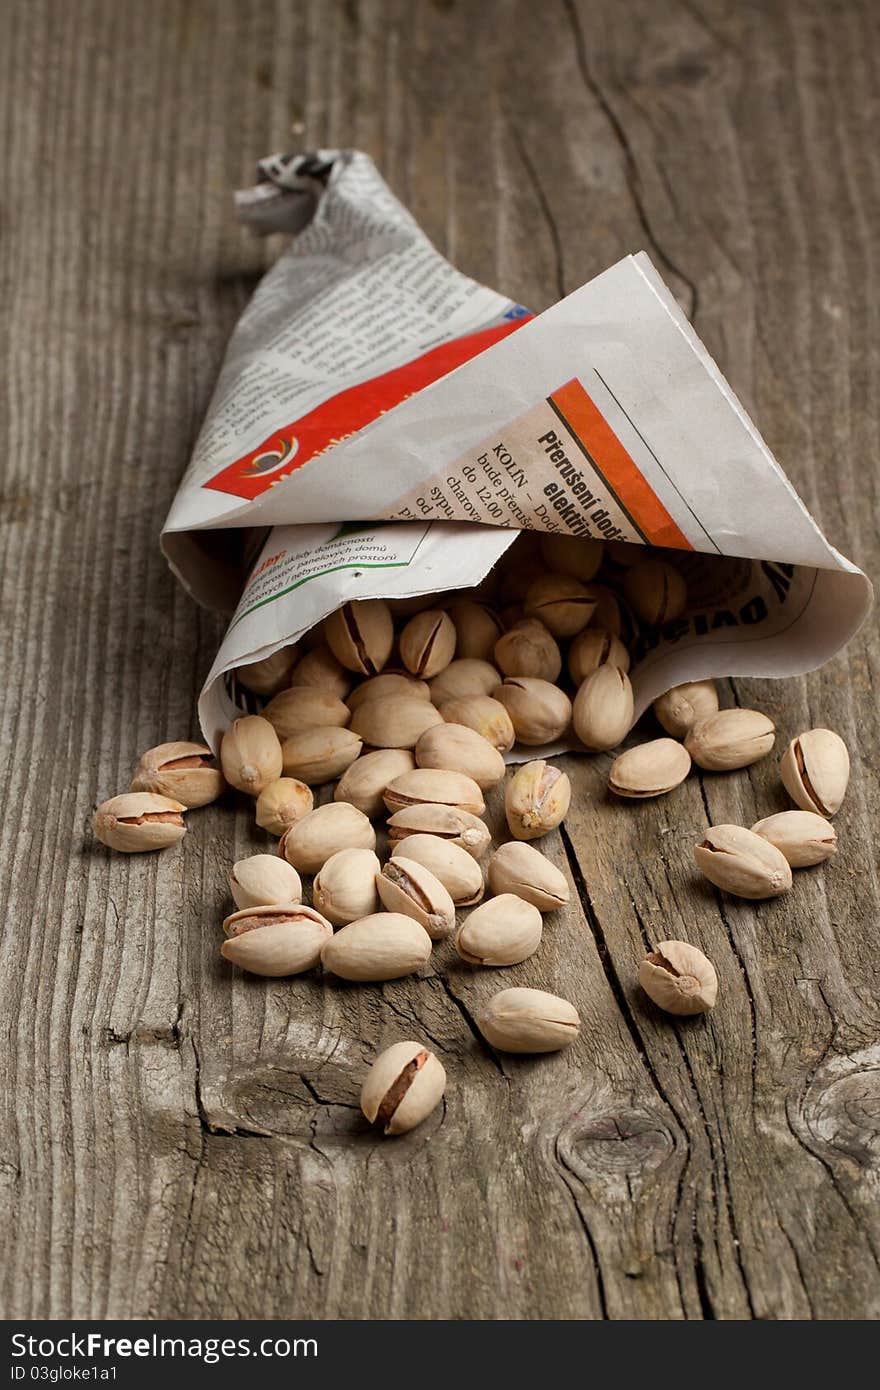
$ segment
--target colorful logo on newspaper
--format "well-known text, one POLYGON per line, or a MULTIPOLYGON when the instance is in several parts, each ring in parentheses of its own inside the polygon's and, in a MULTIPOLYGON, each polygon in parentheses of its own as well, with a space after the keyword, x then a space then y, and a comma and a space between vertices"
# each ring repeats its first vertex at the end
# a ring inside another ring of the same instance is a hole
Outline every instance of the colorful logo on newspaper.
POLYGON ((332 396, 312 411, 263 440, 256 449, 234 461, 203 485, 207 488, 252 501, 309 461, 355 434, 412 395, 464 364, 518 329, 533 315, 516 305, 516 315, 477 332, 439 344, 417 358, 332 396))

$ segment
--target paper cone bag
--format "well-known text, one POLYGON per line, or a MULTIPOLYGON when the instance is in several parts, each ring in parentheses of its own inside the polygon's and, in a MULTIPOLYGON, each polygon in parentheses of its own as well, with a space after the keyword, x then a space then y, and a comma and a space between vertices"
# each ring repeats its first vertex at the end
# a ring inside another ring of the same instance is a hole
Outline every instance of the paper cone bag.
POLYGON ((204 733, 214 744, 231 718, 260 704, 235 678, 234 670, 294 640, 349 599, 407 597, 477 584, 523 529, 669 549, 689 588, 686 612, 659 627, 641 626, 634 639, 632 673, 636 718, 659 693, 685 680, 733 675, 786 676, 816 668, 846 644, 869 611, 872 587, 861 572, 829 545, 645 254, 628 257, 538 316, 457 272, 431 244, 360 152, 321 152, 264 160, 258 187, 238 196, 241 216, 259 230, 295 232, 294 239, 262 281, 233 334, 204 427, 163 532, 163 547, 177 573, 200 602, 235 610, 199 704, 204 733))

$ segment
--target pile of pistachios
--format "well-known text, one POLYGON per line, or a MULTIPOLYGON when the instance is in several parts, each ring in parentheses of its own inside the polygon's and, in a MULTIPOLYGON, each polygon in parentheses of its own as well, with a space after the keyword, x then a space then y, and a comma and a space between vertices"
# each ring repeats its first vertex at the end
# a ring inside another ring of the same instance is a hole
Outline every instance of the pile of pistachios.
MULTIPOLYGON (((279 840, 276 853, 256 854, 233 865, 229 881, 236 909, 223 923, 222 957, 254 975, 290 976, 318 967, 348 981, 379 983, 426 968, 436 942, 450 938, 464 963, 498 969, 528 960, 540 947, 544 915, 570 901, 566 876, 531 843, 563 823, 572 791, 567 773, 540 757, 508 770, 504 754, 576 737, 589 752, 614 751, 632 727, 631 654, 641 631, 673 620, 688 608, 687 586, 671 551, 529 534, 516 542, 478 591, 409 599, 349 601, 302 640, 238 671, 235 678, 261 713, 241 716, 223 733, 218 767, 208 746, 192 743, 167 743, 144 753, 127 792, 97 807, 92 825, 99 840, 123 852, 159 849, 183 838, 186 812, 215 800, 227 784, 255 798, 256 823, 279 840), (483 817, 485 792, 505 780, 504 808, 511 840, 495 848, 483 817), (390 857, 380 862, 374 823, 382 818, 390 857), (336 782, 333 799, 315 807, 313 788, 336 782), (303 902, 303 876, 312 876, 310 905, 303 902)), ((780 763, 783 784, 799 809, 768 816, 749 828, 732 825, 711 826, 694 849, 695 865, 716 888, 750 899, 773 898, 792 887, 792 870, 819 863, 837 852, 831 819, 845 795, 850 763, 843 741, 829 729, 813 729, 792 738, 780 763)), ((666 735, 629 748, 614 759, 607 778, 610 793, 634 800, 669 794, 697 767, 715 773, 746 767, 771 752, 777 735, 773 722, 755 709, 720 709, 716 685, 706 679, 674 688, 654 702, 654 713, 666 735)), ((440 1061, 420 1043, 403 1040, 380 1054, 363 1084, 362 1109, 387 1134, 403 1133, 425 1118, 441 1101, 447 1079, 440 1061)), ((577 1038, 581 1021, 572 1003, 540 990, 516 987, 496 993, 476 1021, 487 1044, 503 1052, 542 1053, 565 1047, 577 1038)), ((713 965, 695 946, 675 940, 659 942, 642 962, 638 979, 649 997, 669 1014, 692 1015, 713 1008, 719 985, 713 965)))

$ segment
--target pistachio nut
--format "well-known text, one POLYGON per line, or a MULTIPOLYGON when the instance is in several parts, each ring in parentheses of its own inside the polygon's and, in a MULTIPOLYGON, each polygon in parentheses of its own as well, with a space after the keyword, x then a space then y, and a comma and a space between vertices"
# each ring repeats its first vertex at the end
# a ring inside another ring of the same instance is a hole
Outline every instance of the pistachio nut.
POLYGON ((833 816, 839 808, 844 798, 849 780, 850 762, 847 747, 839 735, 829 729, 815 728, 800 734, 790 742, 780 763, 780 772, 783 783, 790 796, 801 809, 812 811, 822 816, 833 816))
POLYGON ((381 671, 388 661, 394 642, 393 620, 387 604, 378 598, 358 601, 351 601, 325 619, 323 626, 324 638, 332 653, 345 668, 363 675, 374 675, 381 671))
POLYGON ((425 835, 433 839, 440 839, 464 850, 475 860, 481 859, 491 845, 491 836, 488 827, 479 817, 458 807, 427 803, 419 803, 404 808, 390 816, 387 823, 388 841, 393 846, 399 844, 413 836, 425 835))
POLYGON ((657 558, 650 557, 639 560, 626 571, 623 583, 624 596, 636 614, 643 622, 652 626, 661 625, 682 615, 687 605, 687 585, 681 573, 669 563, 657 558))
POLYGON ((515 732, 509 714, 503 705, 489 695, 469 695, 443 701, 439 706, 441 717, 448 722, 469 727, 484 738, 501 753, 508 751, 515 741, 515 732))
POLYGON ((751 765, 771 751, 775 737, 775 727, 772 720, 759 711, 737 708, 718 711, 701 720, 690 730, 685 739, 685 747, 695 763, 703 769, 716 771, 733 770, 751 765))
POLYGON ((479 786, 474 779, 465 774, 454 771, 417 767, 413 770, 402 774, 389 783, 384 794, 385 803, 389 814, 419 802, 456 806, 480 816, 486 806, 479 786))
POLYGON ((239 684, 249 691, 261 696, 270 697, 288 685, 298 654, 298 647, 294 644, 279 649, 266 658, 237 668, 235 674, 239 684))
POLYGON ((414 695, 398 695, 380 699, 365 701, 356 708, 351 718, 351 729, 368 744, 376 748, 397 748, 412 749, 426 729, 443 721, 443 716, 429 701, 414 695))
POLYGON ((780 850, 792 868, 800 868, 816 865, 834 856, 837 852, 837 838, 835 830, 828 820, 811 811, 795 810, 775 814, 758 821, 751 827, 752 831, 780 850))
POLYGON ((440 673, 452 660, 456 649, 457 633, 450 615, 438 609, 429 609, 421 612, 412 617, 403 629, 400 636, 400 653, 404 666, 411 672, 421 678, 428 680, 440 673))
POLYGON ((293 867, 276 854, 256 854, 236 862, 229 874, 229 884, 236 906, 240 909, 279 903, 289 904, 301 902, 302 887, 299 875, 293 867))
POLYGON ((559 825, 567 813, 571 797, 571 785, 567 774, 543 760, 537 760, 521 765, 507 783, 505 791, 505 813, 511 833, 517 840, 532 840, 540 837, 559 825))
POLYGON ((540 547, 542 558, 549 570, 558 574, 570 576, 582 582, 587 582, 593 579, 601 566, 604 552, 603 543, 599 540, 549 533, 542 536, 540 547))
POLYGON ((496 668, 487 660, 475 658, 456 658, 430 682, 430 698, 439 707, 446 701, 456 699, 490 694, 501 678, 496 668))
POLYGON ((451 895, 432 871, 419 862, 401 854, 393 856, 376 875, 375 885, 383 906, 390 912, 401 912, 419 922, 433 940, 441 939, 450 934, 455 925, 455 907, 451 895))
POLYGON ((418 697, 427 701, 431 698, 428 683, 407 672, 384 671, 378 675, 366 679, 357 685, 347 698, 349 709, 353 712, 362 704, 369 700, 384 699, 394 696, 418 697))
POLYGON ((606 663, 596 668, 580 686, 573 704, 573 724, 575 732, 587 748, 593 751, 606 751, 616 747, 628 733, 633 721, 633 691, 627 674, 615 666, 606 663))
POLYGON ((256 800, 255 817, 258 826, 279 837, 313 808, 314 798, 308 786, 302 781, 290 776, 284 776, 265 786, 256 800))
POLYGON ((503 630, 500 618, 493 608, 470 599, 459 599, 450 605, 449 612, 457 634, 456 653, 459 658, 491 661, 495 643, 502 634, 503 630))
MULTIPOLYGON (((509 604, 499 610, 499 615, 504 632, 507 632, 525 621, 535 621, 525 619, 524 611, 521 604, 509 604)), ((495 655, 493 651, 493 659, 495 659, 495 655)))
POLYGON ((362 848, 350 848, 337 851, 322 865, 313 881, 312 895, 314 906, 335 926, 341 926, 377 912, 380 906, 376 886, 376 876, 380 869, 380 862, 373 850, 362 848))
POLYGON ((340 850, 350 848, 375 849, 376 841, 375 832, 368 818, 354 806, 344 802, 330 802, 309 812, 281 836, 278 853, 301 873, 317 873, 331 856, 340 850))
POLYGON ((639 542, 618 541, 606 542, 605 549, 605 556, 613 566, 622 569, 627 569, 638 563, 645 557, 645 546, 639 542))
POLYGON ((432 938, 412 916, 395 912, 381 912, 360 919, 344 927, 325 943, 322 952, 322 961, 325 969, 344 979, 352 981, 384 981, 398 978, 425 968, 431 958, 432 938))
POLYGON ((376 1059, 363 1082, 360 1101, 362 1111, 368 1121, 381 1127, 387 1137, 410 1131, 423 1121, 440 1103, 446 1087, 446 1072, 435 1054, 418 1042, 402 1041, 387 1048, 376 1059))
POLYGON ((309 785, 319 785, 340 777, 359 757, 363 747, 362 741, 352 729, 330 726, 319 726, 314 728, 304 728, 283 740, 282 747, 283 770, 286 777, 297 778, 309 785))
POLYGON ((716 1002, 718 983, 716 972, 711 962, 698 948, 681 941, 664 941, 657 944, 641 963, 638 976, 640 985, 651 1000, 667 1013, 680 1016, 690 1016, 711 1010, 716 1002))
POLYGON ((147 792, 129 792, 114 797, 100 804, 93 813, 92 826, 96 837, 109 848, 126 853, 144 852, 164 848, 182 839, 186 830, 184 818, 185 806, 177 800, 159 794, 147 792))
POLYGON ((502 780, 505 774, 505 762, 500 752, 480 734, 468 726, 451 723, 442 723, 429 729, 420 737, 415 749, 415 759, 417 767, 456 771, 468 774, 484 792, 502 780))
POLYGON ((792 885, 791 867, 782 852, 767 840, 752 831, 736 825, 719 825, 707 830, 702 841, 694 847, 694 857, 697 867, 716 887, 741 897, 754 900, 775 897, 789 890, 792 885))
POLYGON ((619 638, 625 643, 635 634, 635 622, 629 609, 623 605, 620 596, 604 584, 592 584, 591 590, 596 602, 590 625, 598 629, 604 630, 619 638))
POLYGON ((270 977, 290 976, 312 969, 320 962, 322 946, 334 936, 332 926, 315 910, 301 903, 247 907, 227 917, 222 926, 227 939, 221 945, 221 955, 233 964, 254 974, 270 977))
POLYGON ((595 598, 588 587, 569 575, 549 573, 539 576, 528 588, 525 598, 524 609, 526 617, 540 620, 555 638, 567 638, 573 636, 587 626, 591 619, 595 608, 595 598))
POLYGON ((495 644, 494 653, 494 663, 505 676, 522 675, 544 679, 553 682, 559 677, 562 667, 562 658, 558 644, 544 623, 534 618, 525 618, 513 624, 495 644))
POLYGON ((600 665, 609 664, 625 672, 630 670, 630 655, 619 637, 606 630, 591 626, 583 631, 574 638, 569 648, 567 661, 569 673, 574 683, 578 686, 600 665))
POLYGON ((539 909, 519 896, 512 894, 502 894, 485 901, 465 918, 455 935, 454 945, 460 957, 471 965, 503 967, 520 963, 534 954, 540 944, 543 926, 539 909))
POLYGON ((653 702, 654 713, 664 730, 675 738, 684 739, 695 725, 718 711, 719 705, 717 690, 713 679, 683 683, 670 689, 653 702))
POLYGON ((502 991, 494 996, 478 1015, 476 1021, 486 1041, 496 1050, 514 1053, 547 1053, 569 1046, 577 1039, 580 1029, 580 1017, 574 1006, 564 999, 539 989, 517 987, 502 991))
POLYGON ((220 761, 226 781, 235 788, 256 797, 263 788, 282 775, 282 757, 280 741, 271 723, 259 716, 244 716, 236 720, 221 736, 220 761))
POLYGON ((564 874, 544 855, 531 844, 516 839, 499 847, 489 860, 487 877, 490 890, 497 895, 516 895, 542 912, 552 911, 570 900, 570 889, 564 874))
POLYGON ((142 755, 134 774, 130 790, 136 792, 152 792, 173 798, 189 809, 203 806, 215 800, 224 791, 225 783, 222 773, 216 765, 211 749, 205 744, 184 742, 168 742, 150 749, 142 755))
POLYGON ((473 905, 483 898, 484 886, 482 872, 475 858, 456 842, 427 833, 415 833, 407 836, 402 842, 393 843, 392 859, 403 857, 420 864, 434 875, 447 891, 456 907, 473 905))
POLYGON ((360 755, 343 773, 334 792, 334 801, 351 803, 371 819, 384 815, 386 811, 383 795, 389 783, 402 773, 412 770, 415 766, 414 755, 407 749, 383 749, 360 755))
POLYGON ((539 678, 517 676, 508 678, 494 690, 493 695, 508 711, 518 741, 527 746, 541 746, 552 742, 559 738, 569 726, 572 715, 572 705, 568 697, 558 686, 539 678))
POLYGON ((282 691, 267 704, 262 716, 269 721, 282 741, 306 729, 321 727, 345 727, 350 721, 350 710, 341 698, 330 691, 313 686, 295 686, 282 691))
POLYGON ((619 796, 634 799, 645 799, 666 794, 686 779, 691 767, 690 755, 681 743, 671 738, 659 738, 629 749, 617 757, 609 771, 608 790, 619 796))
POLYGON ((314 688, 323 690, 340 699, 346 699, 351 689, 352 683, 351 673, 346 670, 327 647, 322 644, 306 653, 294 670, 288 683, 292 688, 314 688))

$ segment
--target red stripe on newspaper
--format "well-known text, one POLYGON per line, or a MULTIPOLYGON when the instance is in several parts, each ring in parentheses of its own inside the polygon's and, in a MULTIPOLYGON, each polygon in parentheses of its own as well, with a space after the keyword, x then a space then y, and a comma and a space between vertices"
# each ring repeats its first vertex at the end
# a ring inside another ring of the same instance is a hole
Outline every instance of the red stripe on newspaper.
POLYGON ((355 434, 380 415, 386 413, 409 397, 484 351, 519 328, 534 316, 523 312, 519 318, 441 344, 418 358, 339 393, 290 425, 272 434, 255 449, 228 466, 202 486, 246 499, 254 499, 313 458, 355 434))
POLYGON ((694 548, 652 489, 630 455, 579 380, 574 379, 553 393, 550 399, 570 431, 618 499, 620 506, 631 518, 648 543, 659 546, 690 550, 694 548))

